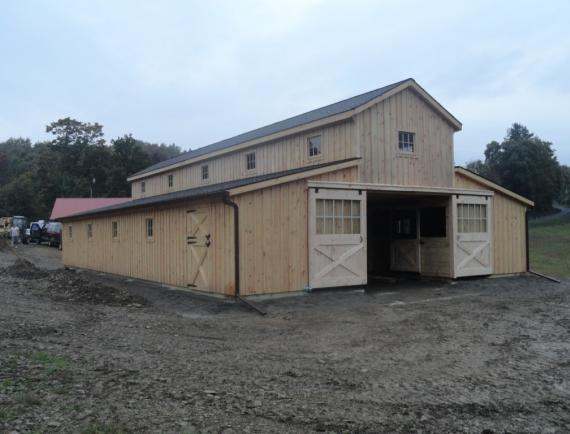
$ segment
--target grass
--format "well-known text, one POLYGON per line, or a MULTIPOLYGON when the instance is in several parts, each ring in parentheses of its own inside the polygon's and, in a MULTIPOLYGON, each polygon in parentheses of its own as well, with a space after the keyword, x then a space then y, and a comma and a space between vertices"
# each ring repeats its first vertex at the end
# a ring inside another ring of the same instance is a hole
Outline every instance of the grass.
POLYGON ((65 358, 61 356, 53 355, 43 352, 37 352, 32 355, 31 359, 43 365, 49 374, 64 370, 69 367, 69 361, 65 358))
POLYGON ((570 278, 570 213, 560 218, 544 221, 529 222, 530 266, 532 270, 548 275, 561 278, 570 278))
POLYGON ((127 434, 128 432, 125 427, 118 423, 104 423, 96 422, 90 424, 81 430, 81 434, 127 434))

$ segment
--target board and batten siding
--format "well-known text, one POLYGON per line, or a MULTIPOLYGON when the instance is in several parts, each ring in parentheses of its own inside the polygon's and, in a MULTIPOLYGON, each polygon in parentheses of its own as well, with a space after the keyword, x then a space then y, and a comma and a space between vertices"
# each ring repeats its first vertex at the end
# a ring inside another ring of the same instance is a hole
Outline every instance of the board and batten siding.
POLYGON ((355 157, 357 153, 354 137, 354 122, 349 120, 308 132, 294 135, 268 143, 253 146, 249 148, 198 162, 135 181, 131 184, 132 198, 137 199, 196 187, 271 173, 323 163, 342 160, 355 157), (316 135, 321 135, 321 154, 314 157, 308 157, 308 138, 316 135), (256 169, 247 171, 246 162, 246 155, 254 151, 256 155, 256 169), (202 181, 202 165, 208 165, 209 177, 207 182, 202 181), (173 187, 168 187, 168 175, 173 175, 173 187), (141 184, 145 181, 145 193, 141 193, 141 184))
MULTIPOLYGON (((245 193, 231 198, 239 205, 240 233, 240 293, 244 295, 279 293, 302 290, 308 286, 308 203, 307 180, 300 180, 245 193)), ((311 180, 328 181, 355 182, 358 175, 358 169, 355 167, 331 172, 310 178, 311 180)))
POLYGON ((208 251, 212 267, 211 282, 209 288, 196 288, 198 290, 227 295, 234 295, 234 274, 233 209, 219 201, 211 201, 191 202, 96 217, 86 219, 65 221, 63 233, 63 263, 67 266, 88 269, 131 277, 186 288, 189 278, 189 252, 186 239, 187 233, 187 211, 192 208, 201 208, 210 209, 210 229, 212 236, 212 246, 208 251), (146 238, 146 218, 153 218, 154 234, 152 241, 146 238), (112 238, 112 224, 115 220, 118 225, 118 239, 112 238), (92 224, 93 238, 87 239, 87 224, 92 224), (69 239, 69 226, 72 226, 73 238, 69 239))
MULTIPOLYGON (((492 216, 493 270, 493 274, 505 274, 522 273, 527 271, 526 244, 526 206, 518 201, 496 190, 493 197, 492 216)), ((489 189, 489 187, 467 178, 456 172, 455 177, 455 187, 470 189, 489 189)))
POLYGON ((360 182, 398 185, 452 187, 454 174, 453 127, 446 121, 412 89, 406 89, 355 115, 356 135, 362 161, 360 168, 360 182), (398 142, 398 131, 415 132, 415 148, 413 153, 399 153, 398 142))

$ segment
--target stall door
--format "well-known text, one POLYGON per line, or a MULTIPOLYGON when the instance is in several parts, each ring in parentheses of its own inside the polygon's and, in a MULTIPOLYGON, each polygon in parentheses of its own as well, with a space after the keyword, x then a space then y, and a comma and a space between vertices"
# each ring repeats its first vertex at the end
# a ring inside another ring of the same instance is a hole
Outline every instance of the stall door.
POLYGON ((210 214, 209 207, 188 210, 186 223, 187 227, 187 265, 188 287, 192 288, 203 289, 209 288, 211 280, 211 271, 209 250, 213 241, 211 237, 210 228, 210 214))
POLYGON ((454 251, 455 277, 462 277, 492 274, 492 250, 491 227, 491 215, 492 198, 480 196, 464 196, 460 195, 454 197, 454 234, 455 238, 454 251))
POLYGON ((309 189, 309 287, 316 288, 359 285, 367 284, 366 227, 366 192, 351 190, 309 189))
POLYGON ((395 271, 412 272, 420 273, 420 247, 418 233, 418 212, 415 208, 405 210, 393 210, 391 219, 392 229, 391 249, 390 260, 391 270, 395 271))

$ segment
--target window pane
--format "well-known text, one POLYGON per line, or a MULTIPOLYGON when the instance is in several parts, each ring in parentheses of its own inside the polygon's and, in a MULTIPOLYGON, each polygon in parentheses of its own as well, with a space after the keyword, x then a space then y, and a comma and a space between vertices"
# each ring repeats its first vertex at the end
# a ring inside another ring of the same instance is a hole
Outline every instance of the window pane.
POLYGON ((352 232, 352 218, 350 217, 345 216, 343 220, 344 222, 343 234, 351 234, 352 232))
POLYGON ((352 233, 355 234, 360 234, 360 218, 354 218, 352 219, 353 225, 353 229, 352 233))
POLYGON ((335 200, 334 203, 335 215, 334 213, 335 217, 342 217, 343 215, 343 207, 342 200, 335 200))
POLYGON ((331 217, 334 215, 333 212, 333 200, 325 200, 325 216, 327 216, 331 217))
POLYGON ((325 219, 325 226, 324 233, 327 234, 332 234, 333 232, 333 219, 332 217, 328 217, 326 218, 325 219))
POLYGON ((352 216, 355 217, 360 217, 360 201, 352 201, 352 216))
POLYGON ((316 233, 319 234, 323 234, 324 232, 324 219, 321 217, 317 217, 316 222, 316 233))
POLYGON ((342 234, 343 232, 343 218, 341 217, 335 217, 334 222, 334 233, 337 234, 342 234))

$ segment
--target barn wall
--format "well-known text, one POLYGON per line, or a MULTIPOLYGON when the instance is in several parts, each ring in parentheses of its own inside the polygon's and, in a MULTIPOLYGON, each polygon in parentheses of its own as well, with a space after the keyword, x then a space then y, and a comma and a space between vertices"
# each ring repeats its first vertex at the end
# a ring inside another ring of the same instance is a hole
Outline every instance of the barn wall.
MULTIPOLYGON (((249 295, 265 293, 278 293, 303 290, 308 284, 308 205, 307 180, 301 180, 234 196, 233 200, 238 204, 240 212, 240 289, 241 295, 249 295)), ((353 182, 357 180, 358 168, 349 168, 311 178, 311 180, 353 182)))
POLYGON ((423 186, 433 186, 452 187, 454 172, 453 139, 454 129, 440 115, 411 89, 406 89, 356 115, 356 138, 362 159, 360 174, 361 182, 387 184, 423 186), (415 152, 411 154, 398 152, 398 131, 412 132, 416 134, 415 152))
POLYGON ((67 266, 84 268, 183 287, 187 287, 189 276, 189 253, 186 241, 186 221, 188 208, 205 207, 210 209, 211 220, 212 245, 208 252, 213 270, 210 287, 196 289, 220 294, 234 295, 234 276, 233 209, 219 201, 206 201, 152 208, 139 211, 98 217, 87 220, 66 221, 64 225, 63 238, 63 263, 67 266), (154 236, 152 242, 146 239, 145 218, 154 218, 154 236), (119 240, 112 239, 112 221, 118 221, 119 240), (93 223, 93 237, 88 240, 87 233, 87 223, 93 223), (73 239, 69 238, 69 225, 73 231, 73 239))
POLYGON ((201 177, 201 167, 206 164, 209 166, 209 178, 208 183, 212 184, 307 166, 346 159, 357 156, 354 137, 354 122, 349 120, 344 122, 308 132, 291 136, 265 144, 253 146, 244 150, 231 153, 209 159, 133 182, 131 186, 133 198, 147 197, 205 185, 201 177), (321 155, 314 157, 308 157, 308 138, 316 135, 321 135, 321 155), (246 154, 256 151, 256 169, 251 171, 246 170, 246 154), (174 187, 168 188, 168 174, 173 174, 174 187), (145 181, 145 194, 141 193, 141 181, 145 181))
MULTIPOLYGON (((526 272, 526 219, 525 215, 527 207, 521 203, 498 191, 494 191, 492 213, 493 211, 493 262, 494 274, 506 274, 526 272)), ((455 179, 455 187, 459 188, 476 189, 489 189, 489 187, 467 178, 456 172, 455 179)))

